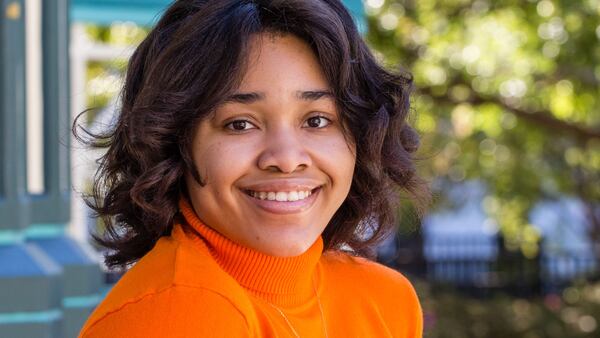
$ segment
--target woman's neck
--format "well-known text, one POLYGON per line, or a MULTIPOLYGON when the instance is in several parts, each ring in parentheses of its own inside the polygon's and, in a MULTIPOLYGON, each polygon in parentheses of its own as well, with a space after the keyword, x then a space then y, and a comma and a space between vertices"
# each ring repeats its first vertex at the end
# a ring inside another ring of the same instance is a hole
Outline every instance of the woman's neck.
POLYGON ((180 210, 186 222, 186 225, 196 233, 206 245, 216 262, 243 287, 256 296, 275 304, 282 306, 292 306, 308 300, 314 297, 313 281, 315 269, 323 250, 323 243, 322 238, 318 237, 314 244, 303 254, 292 257, 279 257, 268 255, 233 242, 205 224, 198 218, 187 200, 182 198, 180 202, 180 210))

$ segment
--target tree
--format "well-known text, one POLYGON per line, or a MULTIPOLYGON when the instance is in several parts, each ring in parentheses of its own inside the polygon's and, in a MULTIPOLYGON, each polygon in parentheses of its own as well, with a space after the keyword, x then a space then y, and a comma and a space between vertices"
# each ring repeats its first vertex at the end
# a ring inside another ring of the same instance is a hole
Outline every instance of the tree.
POLYGON ((438 193, 443 196, 444 186, 472 178, 484 181, 489 193, 482 203, 487 213, 495 220, 506 239, 508 248, 520 249, 528 256, 536 255, 539 234, 528 221, 528 213, 538 201, 569 196, 577 197, 586 207, 589 236, 595 244, 595 256, 600 257, 600 2, 596 0, 575 1, 563 0, 494 1, 476 0, 368 0, 367 7, 369 16, 367 39, 383 60, 391 67, 401 65, 413 72, 416 89, 414 108, 417 113, 416 126, 424 136, 420 157, 428 159, 424 175, 439 178, 438 193))

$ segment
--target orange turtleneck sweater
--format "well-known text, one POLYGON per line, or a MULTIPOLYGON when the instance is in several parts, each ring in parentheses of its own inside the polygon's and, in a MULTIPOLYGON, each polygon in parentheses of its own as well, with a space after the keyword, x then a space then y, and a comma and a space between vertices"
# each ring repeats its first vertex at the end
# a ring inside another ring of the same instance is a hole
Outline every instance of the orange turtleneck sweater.
POLYGON ((186 222, 174 225, 171 235, 160 238, 155 247, 134 265, 111 290, 90 316, 81 331, 79 338, 127 337, 132 338, 171 337, 392 337, 417 338, 422 336, 422 313, 417 296, 410 282, 399 273, 382 265, 338 251, 324 251, 321 237, 304 253, 294 257, 278 257, 270 256, 236 244, 205 225, 198 219, 188 202, 181 201, 181 210, 186 222))

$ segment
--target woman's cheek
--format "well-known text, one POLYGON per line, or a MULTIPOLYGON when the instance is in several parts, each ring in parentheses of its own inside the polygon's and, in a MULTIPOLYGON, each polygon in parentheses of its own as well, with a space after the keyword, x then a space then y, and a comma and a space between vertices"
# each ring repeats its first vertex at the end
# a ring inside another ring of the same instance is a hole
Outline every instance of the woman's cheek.
POLYGON ((239 137, 225 137, 225 139, 214 143, 207 149, 204 156, 210 169, 212 176, 219 177, 229 177, 230 179, 239 177, 246 171, 250 169, 249 166, 253 164, 252 156, 255 156, 256 148, 251 140, 244 140, 239 137))
POLYGON ((313 149, 312 153, 318 155, 317 162, 321 167, 332 180, 334 184, 345 185, 349 185, 351 182, 355 164, 355 147, 347 143, 343 135, 335 133, 326 138, 320 139, 314 139, 310 144, 313 149))

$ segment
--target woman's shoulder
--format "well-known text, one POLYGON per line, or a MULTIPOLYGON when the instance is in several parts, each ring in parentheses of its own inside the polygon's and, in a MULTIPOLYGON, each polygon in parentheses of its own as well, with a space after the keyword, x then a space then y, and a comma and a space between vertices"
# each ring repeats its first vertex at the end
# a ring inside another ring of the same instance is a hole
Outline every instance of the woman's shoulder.
POLYGON ((81 331, 79 338, 130 337, 142 337, 147 338, 160 337, 222 336, 231 332, 244 338, 250 331, 249 318, 228 298, 214 291, 202 288, 175 285, 171 287, 130 300, 115 308, 101 310, 96 316, 92 315, 81 331))
POLYGON ((365 316, 370 316, 374 322, 378 321, 384 323, 393 335, 399 337, 421 337, 423 328, 423 314, 418 295, 409 279, 399 272, 376 262, 341 251, 330 251, 323 254, 321 262, 323 281, 327 293, 337 302, 343 303, 348 312, 355 310, 365 316))
POLYGON ((235 293, 237 284, 217 264, 206 247, 201 243, 192 242, 181 234, 182 228, 174 228, 171 236, 164 236, 159 239, 154 247, 127 271, 109 292, 103 302, 106 307, 116 307, 126 302, 162 292, 167 289, 177 287, 193 289, 194 288, 210 290, 217 292, 235 293))
POLYGON ((368 302, 374 304, 383 309, 402 309, 409 313, 421 313, 421 308, 418 296, 414 287, 410 280, 400 272, 366 258, 354 256, 349 253, 341 251, 330 251, 323 254, 322 269, 325 283, 335 286, 331 292, 337 293, 339 297, 347 299, 351 298, 360 303, 368 302))
MULTIPOLYGON (((89 317, 81 332, 79 337, 106 337, 109 333, 132 337, 187 336, 178 332, 184 329, 189 329, 200 330, 195 323, 200 322, 196 318, 202 318, 203 325, 210 321, 212 328, 219 327, 219 320, 230 318, 233 330, 238 325, 241 332, 248 332, 245 307, 250 306, 244 302, 243 292, 238 285, 211 260, 210 253, 200 246, 191 244, 174 236, 165 236, 158 241, 154 248, 150 251, 123 275, 89 317), (179 331, 175 334, 163 332, 168 329, 179 331), (141 331, 130 332, 131 329, 140 330, 141 325, 145 328, 141 331), (166 323, 166 318, 172 318, 166 323), (182 325, 186 328, 176 327, 182 325)), ((228 327, 229 323, 222 323, 224 327, 228 327)))
POLYGON ((368 284, 373 285, 373 281, 379 286, 387 286, 397 291, 414 291, 412 284, 402 273, 398 271, 376 262, 363 257, 356 256, 344 251, 338 250, 331 250, 324 253, 321 261, 327 274, 333 278, 338 278, 346 280, 350 279, 360 284, 368 284))

